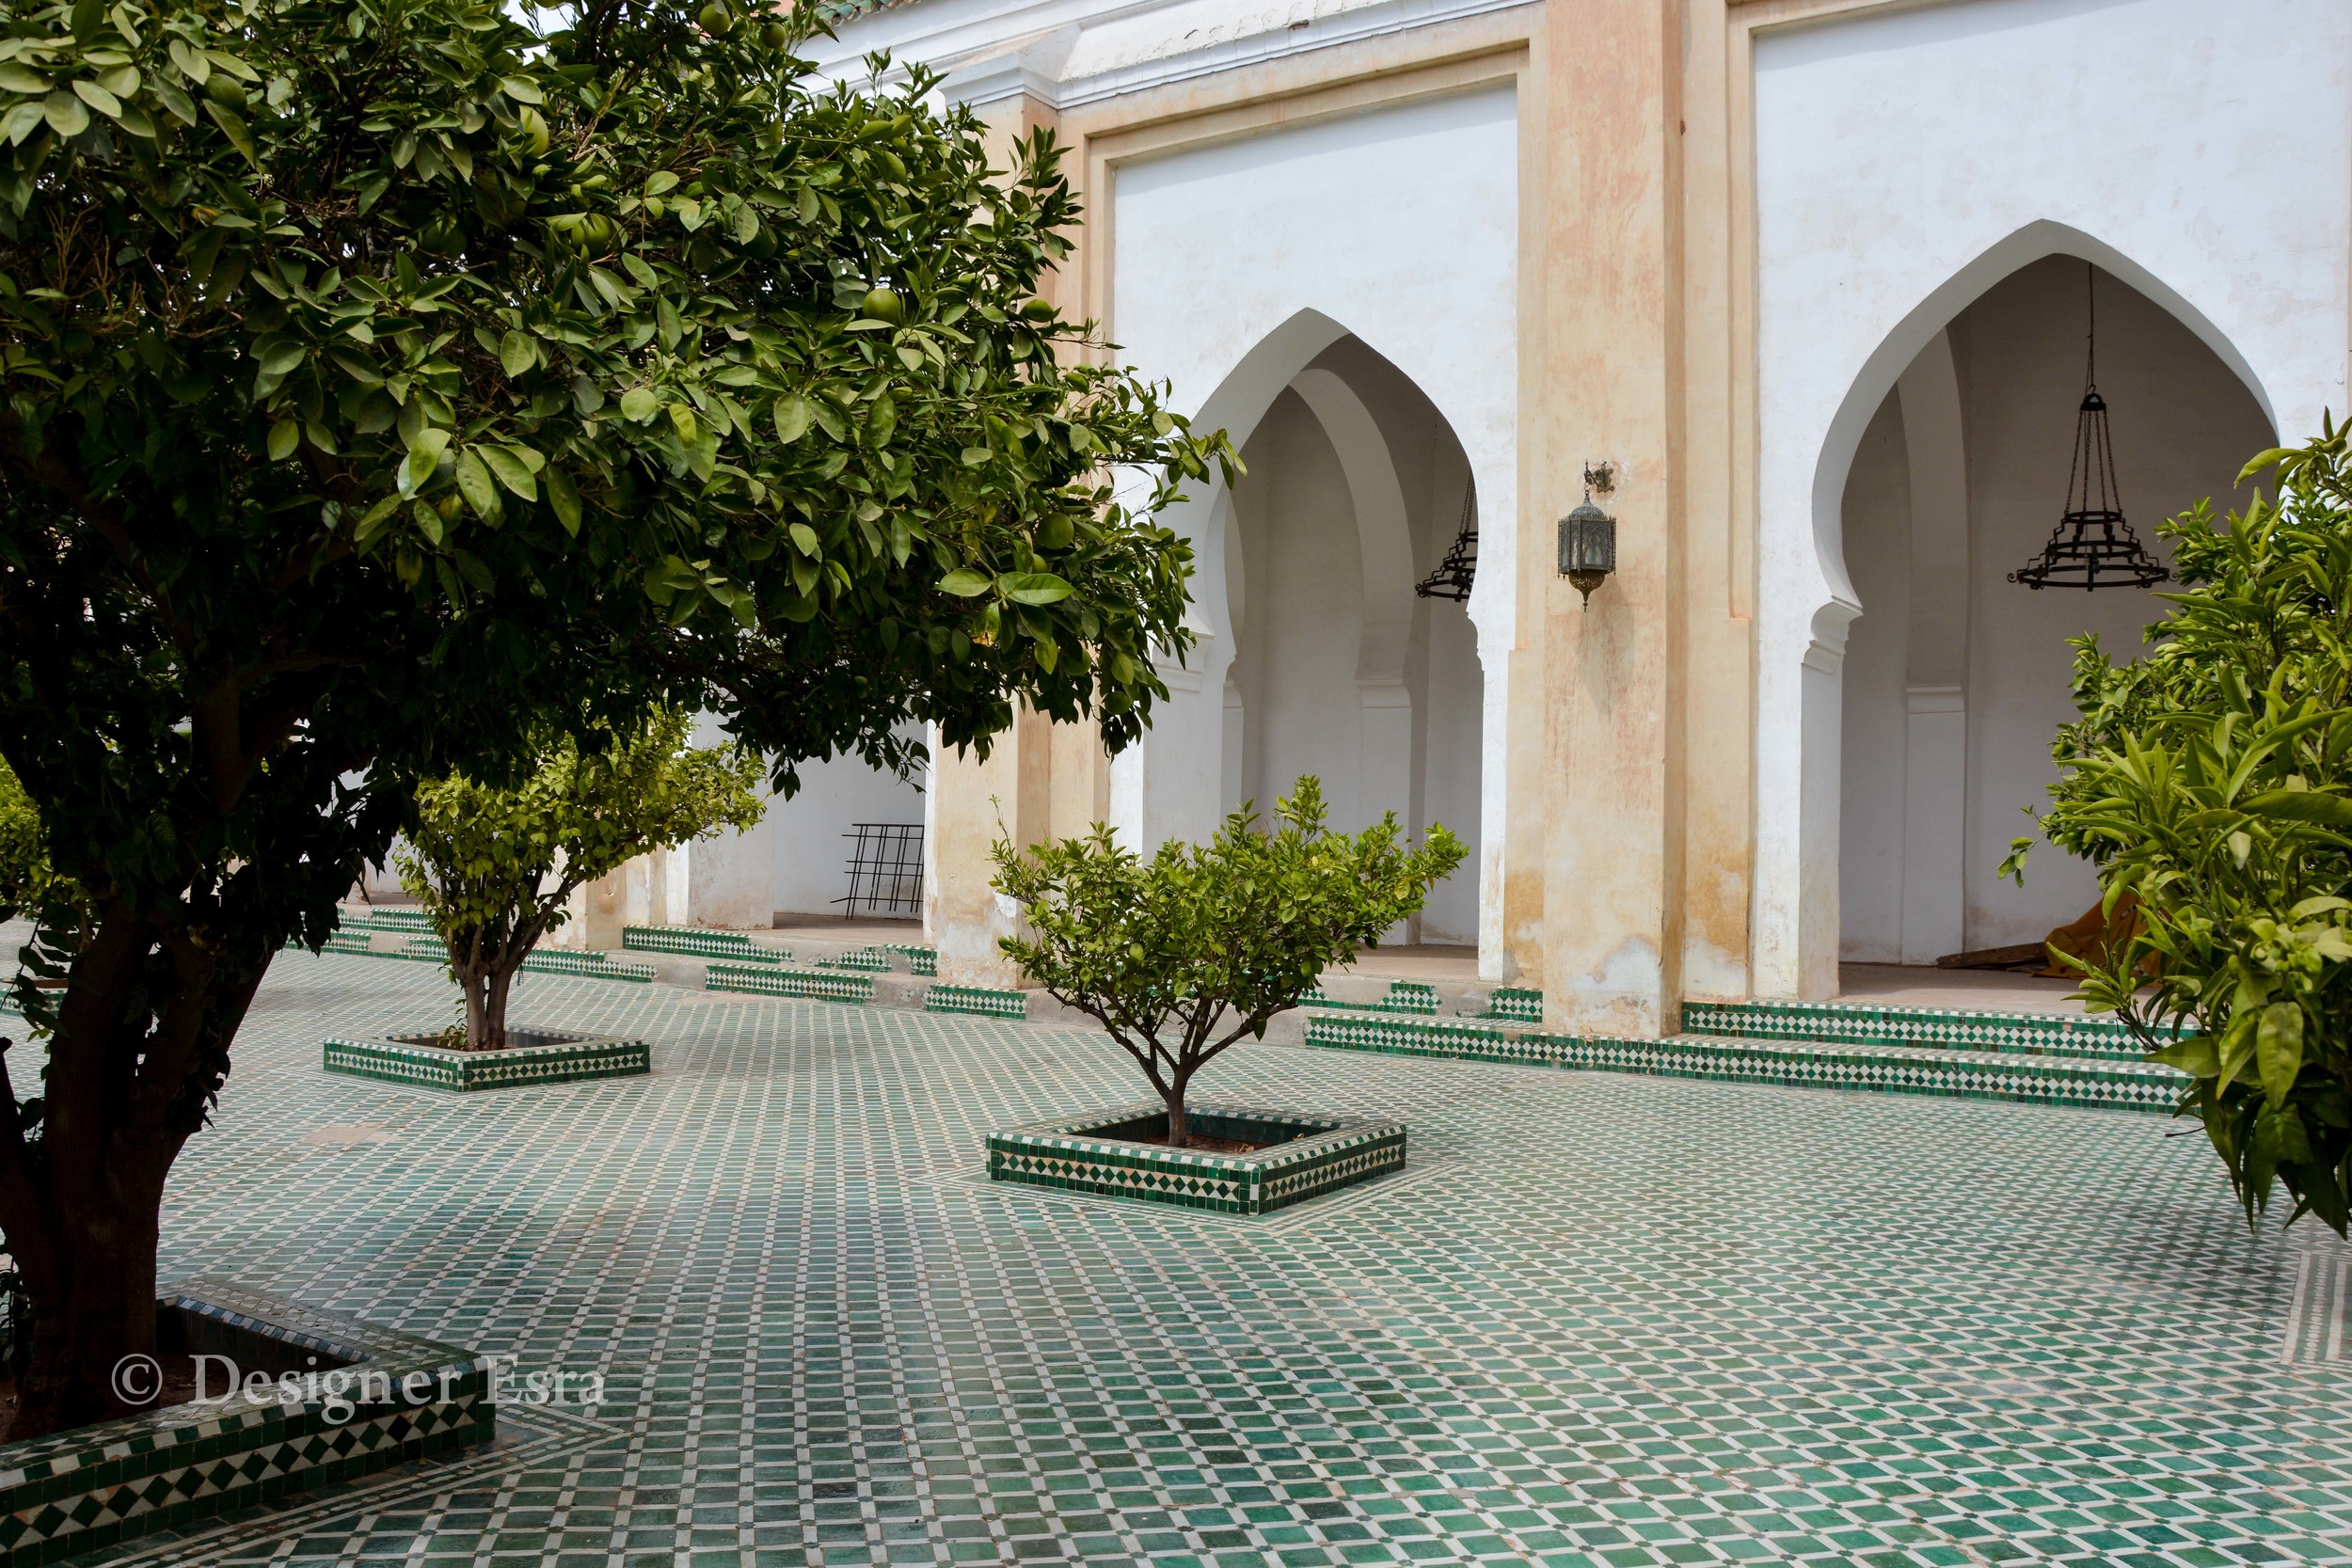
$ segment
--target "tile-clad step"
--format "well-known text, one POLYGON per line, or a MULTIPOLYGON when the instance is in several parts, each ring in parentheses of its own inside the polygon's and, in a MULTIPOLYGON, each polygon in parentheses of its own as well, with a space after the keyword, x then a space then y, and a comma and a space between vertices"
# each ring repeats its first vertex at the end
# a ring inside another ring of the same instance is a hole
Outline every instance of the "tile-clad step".
POLYGON ((371 929, 407 934, 432 932, 430 918, 421 910, 402 908, 343 907, 340 909, 341 925, 347 929, 371 929))
POLYGON ((879 951, 902 957, 908 958, 911 973, 919 977, 937 977, 937 948, 929 945, 899 943, 883 943, 877 946, 879 951))
POLYGON ((1682 1032, 1688 1035, 1944 1049, 1975 1052, 2010 1052, 2132 1060, 2143 1059, 2143 1048, 2118 1019, 2082 1015, 1940 1009, 1863 1004, 1750 1001, 1746 1002, 1689 1002, 1683 1006, 1682 1032))
POLYGON ((1543 993, 1539 989, 1499 987, 1489 993, 1485 1008, 1476 1017, 1500 1021, 1541 1024, 1543 993))
POLYGON ((1427 1017, 1436 1015, 1440 1005, 1435 987, 1422 982, 1393 981, 1383 1000, 1361 1002, 1336 999, 1319 986, 1305 993, 1298 1005, 1310 1008, 1383 1014, 1398 1014, 1427 1017))
POLYGON ((2177 1070, 2146 1061, 2017 1052, 1968 1052, 1864 1044, 1679 1036, 1659 1040, 1555 1036, 1512 1030, 1472 1022, 1317 1016, 1306 1022, 1306 1043, 1312 1046, 1502 1063, 1845 1089, 2169 1112, 2188 1080, 2177 1070))
POLYGON ((1016 1020, 1025 1019, 1027 1012, 1027 995, 1021 990, 935 984, 929 989, 924 1001, 925 1010, 930 1012, 969 1014, 1016 1020))
POLYGON ((746 992, 857 1004, 872 1002, 876 985, 872 975, 842 972, 787 968, 778 965, 713 962, 706 967, 707 990, 746 992))
POLYGON ((810 959, 811 964, 818 968, 873 974, 888 973, 893 967, 888 955, 882 950, 869 946, 839 953, 830 958, 810 959))
POLYGON ((744 962, 786 963, 793 957, 789 948, 760 944, 744 933, 731 930, 669 926, 624 926, 622 949, 675 956, 711 957, 744 962))

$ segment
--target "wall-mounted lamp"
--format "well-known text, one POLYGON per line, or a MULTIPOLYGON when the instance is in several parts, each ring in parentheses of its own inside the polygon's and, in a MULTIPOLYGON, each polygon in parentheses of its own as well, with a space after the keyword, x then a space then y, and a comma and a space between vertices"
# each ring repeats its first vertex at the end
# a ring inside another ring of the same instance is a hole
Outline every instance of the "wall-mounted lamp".
POLYGON ((1592 500, 1595 490, 1605 496, 1613 488, 1614 471, 1609 464, 1587 465, 1584 471, 1585 499, 1558 523, 1558 569, 1582 595, 1583 608, 1589 612, 1589 596, 1615 568, 1616 521, 1592 500))

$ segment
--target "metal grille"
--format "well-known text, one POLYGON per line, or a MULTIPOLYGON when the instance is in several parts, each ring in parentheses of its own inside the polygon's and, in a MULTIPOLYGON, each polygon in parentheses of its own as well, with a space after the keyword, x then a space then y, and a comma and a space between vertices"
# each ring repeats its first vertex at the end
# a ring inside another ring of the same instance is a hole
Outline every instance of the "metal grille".
POLYGON ((849 895, 834 901, 845 906, 845 919, 863 913, 921 915, 923 827, 919 824, 857 823, 843 836, 853 840, 852 854, 847 864, 850 880, 849 895))

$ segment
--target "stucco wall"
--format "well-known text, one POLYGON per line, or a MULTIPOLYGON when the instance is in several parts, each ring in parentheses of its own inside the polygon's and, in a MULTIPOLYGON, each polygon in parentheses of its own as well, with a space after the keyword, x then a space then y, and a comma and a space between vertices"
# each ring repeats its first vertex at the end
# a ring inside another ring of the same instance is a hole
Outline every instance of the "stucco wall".
POLYGON ((1756 986, 1759 995, 1824 994, 1836 989, 1838 666, 1855 601, 1839 536, 1840 509, 1852 451, 1897 378, 1933 336, 1974 299, 2017 268, 2053 252, 2092 259, 2169 309, 2246 378, 2289 436, 2315 428, 2322 408, 2345 408, 2346 271, 2352 227, 2352 6, 2318 0, 1977 0, 1792 29, 1759 38, 1756 53, 1758 435, 1756 986))
POLYGON ((1899 962, 1902 897, 1911 546, 1910 478, 1900 405, 1891 395, 1866 429, 1843 493, 1848 571, 1865 611, 1851 629, 1845 659, 1840 795, 1843 812, 1839 870, 1843 958, 1860 961, 1899 962))

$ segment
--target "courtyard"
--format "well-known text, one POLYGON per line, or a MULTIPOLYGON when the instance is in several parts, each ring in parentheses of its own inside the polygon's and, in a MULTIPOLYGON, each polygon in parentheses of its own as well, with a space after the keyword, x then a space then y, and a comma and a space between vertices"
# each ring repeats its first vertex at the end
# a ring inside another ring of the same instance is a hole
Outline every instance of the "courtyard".
POLYGON ((1019 1561, 1244 1565, 1399 1562, 2218 1565, 2352 1561, 2352 1363, 2342 1359, 2344 1247, 2314 1226, 2244 1227, 2204 1142, 2158 1116, 1527 1069, 1261 1045, 1213 1065, 1205 1097, 1410 1117, 1413 1158, 1405 1173, 1259 1221, 994 1186, 980 1172, 987 1131, 1136 1099, 1131 1065, 1080 1030, 531 974, 516 1017, 650 1039, 651 1077, 458 1096, 324 1074, 322 1037, 435 1020, 456 993, 430 966, 282 954, 245 1025, 215 1127, 192 1141, 167 1192, 161 1277, 213 1275, 515 1362, 496 1443, 103 1554, 115 1563, 699 1565, 1019 1561), (519 1373, 599 1374, 603 1402, 529 1402, 519 1373))

